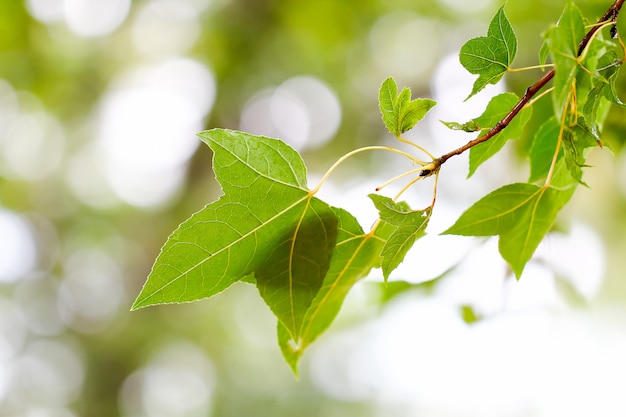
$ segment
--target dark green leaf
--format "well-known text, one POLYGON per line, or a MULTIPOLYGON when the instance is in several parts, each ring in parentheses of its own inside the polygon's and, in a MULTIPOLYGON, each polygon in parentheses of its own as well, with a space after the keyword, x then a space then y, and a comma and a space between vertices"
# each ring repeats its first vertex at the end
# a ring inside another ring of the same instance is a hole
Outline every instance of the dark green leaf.
POLYGON ((508 185, 496 190, 484 197, 462 214, 455 224, 443 233, 470 236, 484 236, 499 235, 499 249, 502 256, 510 265, 519 280, 526 264, 533 254, 539 243, 550 229, 559 211, 572 195, 574 188, 563 190, 524 183, 517 183, 508 185))
POLYGON ((328 272, 320 290, 308 309, 303 321, 299 337, 293 337, 281 322, 278 323, 278 339, 284 358, 296 374, 297 364, 305 349, 322 333, 328 328, 336 316, 348 292, 358 280, 366 276, 373 267, 379 266, 379 257, 389 231, 379 227, 374 233, 365 234, 354 217, 344 210, 334 209, 339 221, 337 243, 334 249, 328 272))
POLYGON ((517 50, 517 40, 512 27, 506 16, 502 7, 498 11, 492 20, 489 27, 487 37, 479 37, 470 40, 463 45, 460 51, 460 62, 470 73, 480 75, 474 84, 472 92, 468 97, 469 98, 481 90, 488 84, 494 84, 498 82, 509 68, 515 57, 517 50))
MULTIPOLYGON (((553 116, 545 122, 542 125, 534 136, 532 144, 529 152, 530 164, 530 173, 529 182, 535 182, 542 179, 545 179, 548 174, 551 165, 556 151, 560 130, 560 126, 557 120, 553 116)), ((562 149, 559 154, 562 156, 562 149)))
POLYGON ((382 250, 383 259, 382 264, 383 274, 386 281, 390 274, 403 260, 409 250, 418 238, 424 236, 426 227, 432 211, 428 209, 421 211, 414 211, 405 203, 397 203, 387 197, 376 194, 370 194, 369 197, 371 198, 379 212, 381 221, 391 226, 393 230, 382 250))

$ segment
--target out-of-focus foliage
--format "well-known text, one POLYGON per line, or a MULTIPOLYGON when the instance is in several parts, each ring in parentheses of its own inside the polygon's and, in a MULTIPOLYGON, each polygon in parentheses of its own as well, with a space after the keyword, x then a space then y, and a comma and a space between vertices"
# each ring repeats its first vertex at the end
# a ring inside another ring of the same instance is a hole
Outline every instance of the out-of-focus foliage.
MULTIPOLYGON (((209 150, 199 146, 195 133, 209 127, 236 128, 281 137, 302 151, 312 176, 324 171, 343 151, 385 140, 376 104, 380 82, 392 75, 403 85, 410 85, 416 97, 431 97, 447 56, 455 55, 465 40, 481 34, 500 4, 492 2, 377 0, 356 1, 152 0, 0 0, 0 415, 179 416, 335 416, 404 415, 398 407, 376 393, 383 381, 360 373, 358 357, 335 356, 321 346, 301 368, 301 381, 295 383, 268 331, 276 326, 266 306, 259 302, 252 286, 240 283, 215 300, 129 312, 131 306, 165 237, 184 219, 220 193, 211 173, 209 150), (349 369, 337 380, 335 371, 349 369)), ((614 159, 597 156, 586 180, 592 191, 583 191, 571 213, 588 219, 608 247, 606 278, 596 297, 623 302, 626 286, 622 280, 626 198, 626 171, 620 151, 625 120, 611 112, 604 130, 617 154, 614 159)), ((518 35, 517 65, 535 65, 543 31, 560 16, 561 2, 508 1, 507 14, 518 35)), ((344 172, 366 176, 390 167, 379 160, 360 159, 344 172)), ((357 297, 337 323, 337 331, 364 318, 357 297)), ((504 77, 510 88, 520 94, 537 74, 522 74, 504 77)), ((581 1, 583 15, 595 18, 607 8, 606 1, 581 1)), ((580 298, 581 287, 564 280, 568 289, 580 298)), ((470 120, 475 115, 442 118, 446 120, 470 120)), ((551 103, 537 103, 539 108, 552 113, 551 103)), ((451 202, 466 195, 456 187, 451 202)), ((623 91, 624 81, 617 79, 617 91, 623 91)), ((407 285, 407 291, 419 291, 419 286, 407 285)))

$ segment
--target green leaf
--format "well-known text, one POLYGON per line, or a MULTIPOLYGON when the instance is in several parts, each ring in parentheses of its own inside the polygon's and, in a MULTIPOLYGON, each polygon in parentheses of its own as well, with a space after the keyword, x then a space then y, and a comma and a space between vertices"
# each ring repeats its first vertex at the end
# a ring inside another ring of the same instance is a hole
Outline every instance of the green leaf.
POLYGON ((303 321, 299 337, 293 337, 281 322, 278 323, 278 342, 285 359, 297 375, 297 365, 306 348, 322 334, 330 325, 338 313, 347 294, 357 281, 366 276, 373 267, 379 266, 379 256, 389 231, 384 227, 378 227, 373 233, 365 234, 355 218, 345 210, 334 209, 339 221, 337 243, 333 252, 330 267, 320 290, 308 309, 303 321))
POLYGON ((540 49, 539 54, 539 61, 540 65, 545 65, 547 61, 550 51, 548 44, 544 41, 540 49))
MULTIPOLYGON (((579 125, 569 128, 565 128, 563 132, 563 146, 566 165, 573 179, 583 185, 587 185, 582 180, 582 168, 585 167, 585 150, 589 148, 597 146, 597 142, 594 136, 587 130, 579 125)), ((579 122, 583 122, 583 120, 579 118, 579 122)))
POLYGON ((421 211, 411 210, 407 203, 397 203, 387 197, 376 194, 370 194, 369 196, 378 210, 382 222, 388 224, 393 230, 391 234, 388 238, 382 250, 382 267, 385 280, 387 280, 392 271, 397 268, 417 239, 425 235, 425 229, 430 218, 431 212, 431 208, 421 211))
MULTIPOLYGON (((534 136, 529 153, 530 163, 530 173, 529 182, 535 182, 546 178, 553 160, 557 147, 558 139, 560 130, 560 126, 556 118, 552 117, 543 123, 537 132, 534 136)), ((562 157, 563 152, 561 148, 560 154, 557 158, 562 157)))
POLYGON ((411 100, 411 94, 410 89, 406 87, 398 94, 398 88, 394 79, 390 76, 382 84, 379 93, 379 105, 383 121, 390 133, 397 137, 414 127, 436 103, 434 100, 422 98, 411 100))
POLYGON ((480 130, 481 129, 479 125, 473 120, 471 120, 467 122, 462 124, 457 122, 451 122, 441 121, 442 125, 443 124, 447 127, 452 130, 459 130, 467 132, 475 132, 480 130))
POLYGON ((612 103, 626 109, 626 104, 622 102, 617 93, 616 83, 619 71, 623 63, 621 59, 619 59, 615 51, 611 51, 603 56, 598 63, 598 71, 604 81, 603 88, 604 97, 612 103))
POLYGON ((477 313, 473 307, 469 305, 461 305, 460 308, 461 317, 466 324, 473 324, 481 320, 482 319, 481 315, 477 313))
POLYGON ((564 10, 558 22, 556 27, 549 29, 546 33, 546 41, 555 66, 553 104, 556 117, 560 118, 568 101, 568 96, 570 93, 579 68, 578 49, 579 43, 585 34, 585 28, 582 16, 579 10, 571 0, 568 0, 564 10))
MULTIPOLYGON (((469 164, 469 172, 468 177, 471 177, 479 166, 501 150, 508 140, 521 138, 524 128, 530 119, 532 112, 532 106, 521 110, 515 118, 511 121, 507 127, 487 141, 472 147, 470 151, 469 164)), ((519 98, 514 93, 503 93, 492 98, 485 111, 482 115, 473 121, 484 130, 480 132, 480 136, 485 134, 500 121, 505 118, 508 114, 519 102, 519 98)))
POLYGON ((519 280, 526 264, 531 258, 539 243, 551 228, 558 212, 569 199, 573 193, 574 188, 560 190, 550 187, 541 187, 531 184, 521 183, 507 185, 488 194, 463 213, 453 226, 443 233, 470 236, 499 236, 499 249, 502 256, 509 264, 519 280))
POLYGON ((320 289, 329 266, 337 235, 337 219, 333 209, 313 196, 306 188, 306 169, 297 152, 279 140, 232 131, 215 129, 198 135, 214 150, 213 165, 216 176, 225 193, 219 200, 208 205, 183 223, 168 239, 157 259, 144 287, 133 305, 134 309, 156 304, 186 302, 209 297, 222 291, 235 282, 254 273, 261 296, 290 333, 297 334, 304 314, 320 289))
POLYGON ((383 121, 389 132, 395 135, 397 131, 397 123, 398 117, 397 112, 398 88, 395 80, 391 77, 384 80, 379 91, 379 106, 383 121))
POLYGON ((617 95, 615 83, 622 63, 615 51, 611 50, 600 57, 598 61, 596 73, 592 80, 593 87, 586 96, 586 100, 584 104, 582 113, 585 125, 596 139, 600 141, 600 130, 608 113, 611 103, 623 108, 626 106, 617 95))
POLYGON ((510 67, 516 55, 517 49, 517 40, 513 29, 504 12, 503 6, 498 11, 492 20, 488 30, 487 37, 479 37, 470 40, 463 45, 460 51, 460 62, 470 73, 480 75, 475 82, 471 94, 466 98, 468 99, 480 91, 488 84, 495 84, 501 79, 503 75, 510 67))

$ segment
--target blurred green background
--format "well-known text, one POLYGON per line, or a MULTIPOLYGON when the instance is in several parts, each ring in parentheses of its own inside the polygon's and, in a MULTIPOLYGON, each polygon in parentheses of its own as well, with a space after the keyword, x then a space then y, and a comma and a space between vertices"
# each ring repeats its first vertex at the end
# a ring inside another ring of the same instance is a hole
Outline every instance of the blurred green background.
MULTIPOLYGON (((523 163, 515 156, 523 141, 466 183, 466 162, 461 158, 444 166, 432 236, 415 249, 396 276, 407 283, 381 288, 375 275, 354 291, 332 331, 304 356, 300 381, 295 381, 281 358, 274 338, 275 322, 251 285, 237 285, 212 300, 128 312, 162 244, 179 223, 221 194, 211 172, 211 155, 194 134, 209 127, 224 127, 280 137, 302 152, 312 178, 319 178, 340 155, 359 146, 390 143, 377 110, 377 88, 388 75, 413 89, 414 95, 436 97, 442 107, 414 133, 436 155, 464 143, 469 137, 442 130, 437 119, 464 121, 481 113, 489 96, 506 88, 519 94, 541 74, 536 71, 516 74, 464 104, 473 79, 459 70, 455 53, 468 38, 482 35, 501 2, 489 0, 313 0, 0 0, 0 416, 302 416, 466 416, 623 415, 625 327, 626 155, 621 151, 625 126, 623 109, 611 111, 604 136, 615 152, 593 150, 586 176, 590 189, 581 189, 563 216, 562 233, 548 238, 519 284, 511 280, 491 240, 450 240, 436 235, 478 197, 502 182, 525 178, 523 163), (469 326, 462 318, 476 315, 485 319, 469 326), (419 285, 456 268, 432 285, 419 285)), ((327 186, 327 201, 359 211, 375 187, 393 175, 398 161, 375 153, 349 162, 327 186)), ((510 0, 505 8, 520 41, 516 67, 536 64, 543 31, 558 18, 565 1, 510 0)), ((592 22, 608 8, 609 1, 579 1, 579 5, 592 22)), ((363 226, 370 222, 373 208, 363 209, 363 226)), ((415 198, 430 198, 428 185, 415 198)), ((549 104, 539 102, 536 111, 549 111, 549 104)))

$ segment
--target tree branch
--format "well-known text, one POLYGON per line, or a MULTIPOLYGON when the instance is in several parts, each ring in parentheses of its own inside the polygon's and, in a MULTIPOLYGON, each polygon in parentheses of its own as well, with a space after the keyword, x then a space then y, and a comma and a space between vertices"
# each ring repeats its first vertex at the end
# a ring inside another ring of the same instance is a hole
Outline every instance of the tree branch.
MULTIPOLYGON (((454 150, 447 153, 436 159, 430 164, 424 167, 420 175, 424 177, 429 176, 438 171, 442 164, 455 155, 459 155, 471 148, 490 139, 507 127, 512 120, 517 116, 522 109, 555 75, 554 67, 537 81, 527 88, 524 95, 510 112, 485 134, 477 138, 454 150)), ((616 22, 619 13, 623 5, 626 0, 616 0, 607 11, 589 31, 579 43, 578 56, 582 54, 594 35, 604 23, 611 22, 616 22)))

